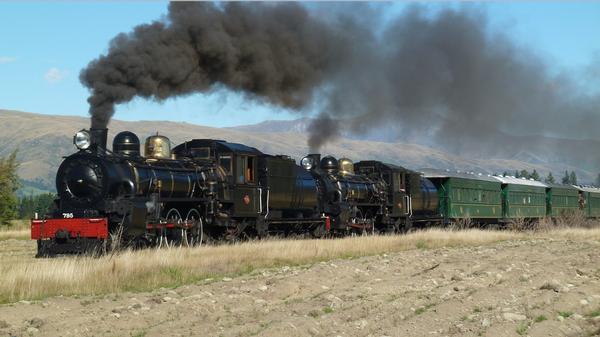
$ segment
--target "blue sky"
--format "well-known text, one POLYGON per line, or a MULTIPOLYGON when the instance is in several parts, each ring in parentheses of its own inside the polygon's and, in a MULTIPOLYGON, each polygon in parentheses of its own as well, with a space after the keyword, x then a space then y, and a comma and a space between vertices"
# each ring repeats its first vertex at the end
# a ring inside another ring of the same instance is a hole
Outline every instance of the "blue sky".
MULTIPOLYGON (((87 89, 80 84, 78 78, 79 71, 99 55, 106 52, 109 42, 117 33, 130 31, 134 26, 157 19, 166 13, 167 2, 136 2, 132 3, 110 2, 101 3, 87 2, 80 3, 58 2, 21 2, 10 3, 0 2, 0 109, 10 109, 42 113, 87 116, 87 89)), ((475 4, 486 11, 493 30, 503 32, 519 44, 526 46, 540 57, 555 71, 579 72, 600 54, 600 2, 553 2, 549 3, 537 2, 526 3, 510 2, 475 4)), ((255 123, 268 119, 291 119, 299 116, 278 108, 246 102, 238 96, 224 91, 209 95, 195 95, 159 103, 139 100, 118 107, 114 118, 125 120, 172 120, 212 126, 229 126, 255 123)), ((392 15, 405 7, 406 3, 390 4, 389 11, 392 15)), ((446 3, 425 3, 434 10, 449 5, 446 3)))

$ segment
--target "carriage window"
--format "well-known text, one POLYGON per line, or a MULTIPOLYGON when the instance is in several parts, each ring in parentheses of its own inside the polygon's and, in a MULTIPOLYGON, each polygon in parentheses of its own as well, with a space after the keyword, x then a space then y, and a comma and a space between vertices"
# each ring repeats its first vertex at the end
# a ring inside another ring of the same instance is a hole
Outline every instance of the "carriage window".
POLYGON ((207 159, 210 158, 210 148, 208 147, 202 147, 200 148, 192 148, 190 151, 192 157, 197 158, 207 159))
POLYGON ((219 159, 219 163, 224 169, 227 174, 227 175, 231 175, 232 167, 232 160, 230 155, 226 155, 224 156, 220 156, 219 159))

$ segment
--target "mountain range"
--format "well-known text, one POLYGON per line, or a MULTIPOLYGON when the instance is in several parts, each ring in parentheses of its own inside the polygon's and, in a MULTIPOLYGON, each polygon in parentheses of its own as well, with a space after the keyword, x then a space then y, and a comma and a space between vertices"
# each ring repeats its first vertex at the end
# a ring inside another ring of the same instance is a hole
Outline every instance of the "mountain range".
MULTIPOLYGON (((593 182, 598 172, 594 151, 600 147, 600 142, 589 140, 564 140, 546 137, 511 137, 509 141, 504 140, 502 148, 490 153, 474 144, 469 151, 457 154, 441 147, 405 142, 387 142, 361 139, 357 135, 346 134, 323 147, 320 152, 338 157, 347 157, 353 160, 373 159, 401 165, 413 169, 426 167, 486 173, 499 173, 525 169, 529 171, 535 169, 542 175, 552 172, 557 178, 563 175, 565 170, 575 170, 582 182, 593 182)), ((49 115, 7 110, 0 110, 0 157, 6 156, 17 148, 20 163, 19 174, 28 192, 53 191, 56 171, 63 157, 75 151, 72 141, 73 134, 80 129, 89 128, 89 118, 71 116, 49 115)), ((142 139, 157 132, 170 138, 174 145, 195 138, 213 138, 246 144, 269 154, 286 154, 298 160, 308 153, 307 129, 312 121, 309 117, 288 121, 267 121, 252 125, 224 128, 209 127, 187 123, 164 121, 138 121, 132 122, 113 119, 109 126, 109 147, 115 134, 121 131, 128 130, 136 133, 142 139)))

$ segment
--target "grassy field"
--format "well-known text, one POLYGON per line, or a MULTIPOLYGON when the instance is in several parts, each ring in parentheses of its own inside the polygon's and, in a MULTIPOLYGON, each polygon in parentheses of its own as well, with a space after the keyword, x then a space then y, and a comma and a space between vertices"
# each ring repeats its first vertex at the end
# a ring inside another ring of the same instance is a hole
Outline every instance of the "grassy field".
POLYGON ((9 239, 24 240, 30 239, 30 226, 29 221, 23 220, 16 220, 12 221, 10 226, 0 226, 0 241, 9 239))
MULTIPOLYGON (((256 269, 308 264, 339 258, 348 258, 397 252, 412 249, 427 249, 443 247, 474 246, 489 244, 501 241, 540 238, 583 240, 600 240, 600 228, 572 228, 520 232, 471 229, 457 231, 437 229, 431 229, 400 236, 384 236, 350 237, 344 239, 251 241, 239 244, 188 248, 150 249, 139 251, 124 251, 114 255, 97 258, 85 257, 68 257, 53 259, 33 259, 35 244, 30 241, 21 241, 21 252, 16 255, 10 252, 16 250, 0 245, 0 257, 4 261, 0 266, 0 302, 5 303, 28 299, 38 299, 55 295, 102 294, 129 291, 144 291, 162 287, 172 287, 197 282, 249 273, 256 269)), ((16 244, 18 240, 7 241, 16 244)))

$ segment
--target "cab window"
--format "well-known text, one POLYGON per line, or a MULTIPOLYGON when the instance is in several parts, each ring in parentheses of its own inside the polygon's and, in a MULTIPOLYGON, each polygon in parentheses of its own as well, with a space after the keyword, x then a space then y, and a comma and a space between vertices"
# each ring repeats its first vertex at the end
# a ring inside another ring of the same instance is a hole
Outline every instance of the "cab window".
POLYGON ((359 168, 359 173, 361 174, 370 175, 375 172, 374 167, 370 166, 364 166, 359 168))
POLYGON ((227 175, 231 175, 232 169, 232 159, 231 155, 221 155, 219 158, 219 163, 223 168, 225 171, 227 175))
POLYGON ((404 192, 405 190, 405 175, 399 172, 395 172, 397 173, 394 173, 394 191, 399 192, 404 192))
POLYGON ((250 156, 240 156, 237 158, 236 169, 236 181, 238 184, 251 183, 255 183, 255 163, 256 157, 250 156))
POLYGON ((389 172, 384 172, 382 176, 383 180, 388 184, 388 186, 392 183, 391 180, 391 176, 389 172))
POLYGON ((195 158, 207 159, 210 158, 210 147, 201 147, 197 148, 192 148, 190 151, 191 156, 195 158))
POLYGON ((250 183, 254 183, 254 175, 255 169, 254 171, 255 161, 255 157, 247 157, 247 164, 245 170, 245 176, 246 182, 250 183))

